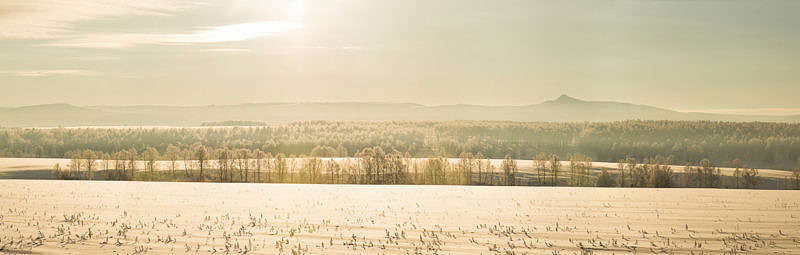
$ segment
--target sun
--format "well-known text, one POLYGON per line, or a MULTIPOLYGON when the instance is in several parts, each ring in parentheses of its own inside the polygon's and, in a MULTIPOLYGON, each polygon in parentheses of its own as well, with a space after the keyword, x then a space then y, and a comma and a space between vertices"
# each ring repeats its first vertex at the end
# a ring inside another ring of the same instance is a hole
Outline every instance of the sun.
POLYGON ((302 0, 290 0, 288 2, 284 8, 285 15, 291 20, 298 20, 302 19, 305 13, 305 2, 302 0))

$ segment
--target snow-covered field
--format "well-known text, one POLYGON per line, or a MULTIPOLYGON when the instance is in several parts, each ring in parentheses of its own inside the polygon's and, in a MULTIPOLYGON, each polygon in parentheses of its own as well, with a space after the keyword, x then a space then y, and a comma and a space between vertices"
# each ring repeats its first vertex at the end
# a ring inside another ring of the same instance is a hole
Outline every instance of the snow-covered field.
POLYGON ((632 189, 555 187, 406 186, 200 183, 133 182, 37 180, 0 180, 0 252, 63 254, 424 254, 580 254, 584 252, 625 254, 646 253, 701 254, 705 253, 800 254, 800 191, 788 191, 693 189, 632 189))

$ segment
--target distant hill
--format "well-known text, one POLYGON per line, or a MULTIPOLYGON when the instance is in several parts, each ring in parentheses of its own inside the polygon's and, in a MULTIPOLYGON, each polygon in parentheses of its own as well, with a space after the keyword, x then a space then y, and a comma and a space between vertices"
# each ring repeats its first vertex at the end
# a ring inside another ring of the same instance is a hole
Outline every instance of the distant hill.
POLYGON ((66 126, 198 126, 204 123, 230 121, 255 121, 270 124, 308 120, 344 120, 367 121, 402 120, 499 120, 522 121, 571 122, 591 122, 629 120, 633 119, 648 120, 702 120, 727 121, 800 122, 800 116, 730 115, 693 112, 681 112, 644 105, 616 102, 594 101, 586 101, 563 95, 556 99, 537 104, 513 106, 452 105, 426 106, 417 104, 377 103, 352 102, 348 103, 271 103, 228 105, 188 106, 95 106, 83 107, 66 104, 53 104, 8 108, 0 108, 0 126, 29 127, 66 126))

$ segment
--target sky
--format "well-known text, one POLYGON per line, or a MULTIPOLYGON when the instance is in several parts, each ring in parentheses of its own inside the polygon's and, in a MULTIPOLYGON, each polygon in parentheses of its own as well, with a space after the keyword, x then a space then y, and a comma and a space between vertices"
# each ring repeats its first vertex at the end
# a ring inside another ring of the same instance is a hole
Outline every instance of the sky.
POLYGON ((565 94, 587 100, 621 101, 687 111, 784 114, 800 112, 800 1, 738 0, 617 1, 363 0, 223 0, 219 1, 157 0, 5 0, 0 1, 0 106, 19 106, 52 103, 85 105, 211 105, 268 102, 338 102, 353 101, 415 103, 430 105, 457 104, 508 105, 535 104, 565 94))

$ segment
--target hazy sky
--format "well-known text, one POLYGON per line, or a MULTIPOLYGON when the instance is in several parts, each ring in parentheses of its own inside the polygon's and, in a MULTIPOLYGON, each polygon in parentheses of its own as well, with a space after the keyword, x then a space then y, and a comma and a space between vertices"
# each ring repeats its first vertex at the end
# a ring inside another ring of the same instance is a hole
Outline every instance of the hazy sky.
POLYGON ((238 0, 215 1, 163 0, 1 0, 0 5, 0 107, 62 102, 80 105, 123 105, 146 104, 181 105, 230 104, 247 102, 374 101, 438 104, 534 104, 564 94, 590 100, 624 101, 682 110, 754 111, 746 108, 800 108, 800 1, 529 1, 364 0, 286 1, 238 0))

